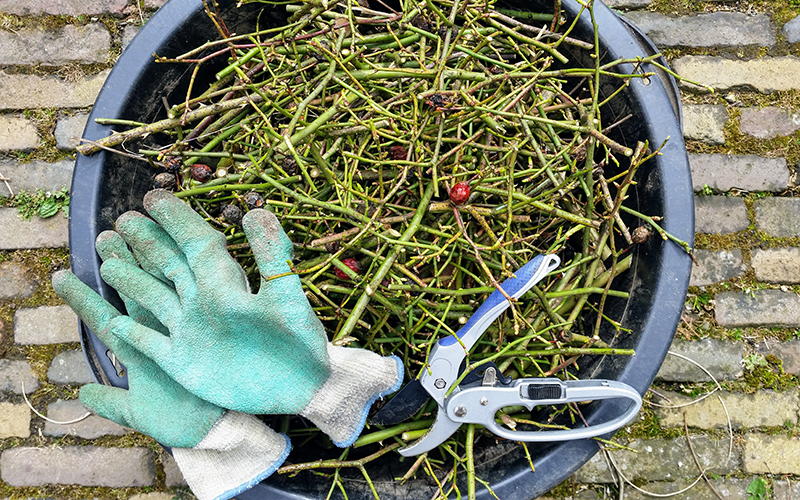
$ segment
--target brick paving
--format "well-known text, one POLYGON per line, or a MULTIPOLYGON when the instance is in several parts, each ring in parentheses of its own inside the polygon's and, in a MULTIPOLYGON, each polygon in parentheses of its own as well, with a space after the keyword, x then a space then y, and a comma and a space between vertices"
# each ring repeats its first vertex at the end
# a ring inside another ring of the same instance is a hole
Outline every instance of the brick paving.
MULTIPOLYGON (((634 440, 627 444, 628 449, 613 453, 616 462, 628 479, 633 480, 668 481, 692 479, 697 475, 697 468, 694 462, 686 439, 682 437, 674 439, 654 439, 634 440)), ((741 461, 740 453, 736 448, 728 457, 728 448, 724 438, 715 438, 700 436, 692 438, 694 448, 703 467, 713 467, 714 474, 729 474, 739 469, 741 461)), ((597 454, 576 473, 576 481, 583 483, 611 483, 616 482, 602 454, 597 454)))
POLYGON ((21 116, 5 115, 0 115, 0 150, 5 151, 26 151, 35 149, 40 145, 40 140, 35 126, 27 119, 21 116))
POLYGON ((800 58, 791 55, 787 56, 767 57, 749 60, 733 60, 715 56, 690 56, 680 57, 673 62, 672 67, 682 76, 690 80, 703 83, 712 87, 718 91, 724 91, 739 87, 748 87, 762 93, 770 93, 776 91, 800 89, 800 58))
POLYGON ((45 219, 33 218, 29 220, 24 220, 19 217, 17 209, 13 208, 0 208, 0 226, 4 229, 0 234, 0 250, 32 249, 39 248, 63 248, 68 246, 68 222, 66 218, 60 215, 45 219))
MULTIPOLYGON (((0 161, 0 171, 8 178, 13 179, 12 189, 16 191, 24 190, 30 192, 39 189, 54 191, 70 186, 75 163, 71 160, 63 160, 52 163, 34 160, 30 162, 0 161)), ((8 188, 0 182, 0 196, 9 196, 8 188)))
POLYGON ((59 108, 79 108, 92 106, 108 73, 104 71, 98 74, 80 77, 75 81, 66 81, 56 76, 47 76, 16 74, 11 74, 0 71, 0 85, 3 89, 0 99, 0 110, 13 110, 54 107, 59 108))
POLYGON ((67 350, 56 355, 53 359, 47 372, 47 376, 48 380, 56 384, 74 384, 81 385, 93 382, 93 380, 89 369, 85 362, 82 352, 77 350, 67 350))
POLYGON ((27 405, 22 404, 6 403, 0 403, 0 439, 6 438, 17 437, 26 438, 30 436, 30 430, 31 412, 27 405))
POLYGON ((111 37, 106 27, 101 24, 91 24, 84 26, 67 25, 57 30, 47 30, 40 28, 14 30, 16 32, 0 31, 0 65, 23 65, 38 64, 50 66, 59 66, 71 63, 91 64, 107 62, 109 55, 111 37))
POLYGON ((776 40, 771 31, 769 18, 765 15, 749 16, 743 13, 733 12, 720 12, 680 17, 673 17, 646 11, 632 11, 625 16, 643 30, 658 47, 735 47, 751 45, 769 47, 775 45, 776 40))
MULTIPOLYGON (((726 389, 693 405, 679 408, 651 408, 656 427, 673 437, 687 423, 698 458, 711 475, 710 484, 726 499, 747 499, 746 488, 755 476, 771 483, 774 499, 800 498, 800 445, 796 437, 800 394, 796 383, 776 388, 747 386, 745 359, 769 359, 772 373, 800 376, 800 288, 800 204, 796 197, 800 135, 800 109, 794 108, 800 88, 800 43, 800 17, 779 20, 771 13, 723 0, 705 1, 706 12, 657 14, 653 0, 606 0, 640 26, 663 49, 670 49, 670 63, 680 76, 715 87, 715 95, 682 82, 684 134, 688 142, 695 194, 696 231, 699 237, 686 311, 671 351, 701 363, 726 389), (793 145, 747 151, 732 142, 738 134, 762 146, 789 137, 793 145), (736 435, 731 456, 725 435, 729 417, 736 435), (776 90, 786 92, 786 102, 774 98, 776 90)), ((74 390, 92 379, 78 349, 77 320, 69 310, 51 298, 40 304, 37 297, 53 296, 48 284, 22 264, 29 252, 67 248, 67 219, 60 215, 47 219, 21 220, 14 209, 0 207, 0 310, 10 311, 0 322, 0 346, 12 346, 0 354, 0 487, 20 488, 14 497, 30 498, 28 486, 64 485, 91 498, 127 498, 133 500, 165 500, 186 492, 186 484, 170 455, 139 445, 116 445, 131 438, 132 431, 94 415, 79 423, 60 425, 46 422, 32 413, 22 399, 23 386, 39 411, 61 421, 84 414, 74 390), (47 353, 44 359, 26 354, 39 349, 47 353), (73 439, 66 445, 54 446, 61 439, 73 439)), ((0 174, 18 188, 56 190, 70 182, 75 148, 89 110, 119 50, 128 44, 141 26, 139 7, 131 0, 0 0, 0 14, 19 16, 20 24, 0 25, 0 174), (58 161, 22 161, 18 159, 54 145, 65 155, 58 161), (47 15, 67 19, 55 28, 42 28, 47 15), (52 115, 50 123, 41 122, 41 109, 52 115)), ((630 448, 610 452, 627 477, 648 491, 663 494, 683 490, 698 473, 685 437, 629 438, 625 429, 614 438, 630 448)), ((679 356, 667 356, 653 388, 669 399, 668 405, 681 405, 708 388, 709 376, 679 356)), ((572 477, 578 499, 617 497, 615 480, 600 453, 572 477)), ((718 498, 702 481, 674 499, 701 500, 718 498)), ((145 18, 166 0, 144 0, 145 18)), ((623 498, 650 498, 628 486, 623 498)), ((0 181, 0 196, 9 193, 0 181)))
POLYGON ((738 248, 731 250, 723 250, 717 251, 697 249, 693 252, 697 263, 692 269, 692 273, 690 281, 690 286, 705 286, 724 281, 740 276, 746 271, 746 266, 744 266, 742 251, 738 248))
POLYGON ((769 106, 762 108, 755 108, 751 107, 742 109, 739 122, 739 128, 742 133, 749 135, 758 139, 770 139, 774 137, 790 135, 800 129, 800 114, 796 113, 790 113, 783 109, 773 106, 769 106))
POLYGON ((727 112, 724 105, 704 104, 683 104, 684 134, 684 138, 715 145, 724 144, 725 139, 724 134, 724 127, 728 120, 727 112))
POLYGON ((3 451, 0 457, 0 479, 12 486, 35 486, 55 484, 116 487, 114 488, 153 486, 155 482, 154 454, 150 449, 138 447, 128 448, 112 448, 89 446, 72 446, 57 448, 14 448, 3 451))
MULTIPOLYGON (((722 234, 734 233, 747 229, 750 223, 748 216, 746 203, 742 198, 721 196, 696 196, 694 200, 695 206, 695 233, 722 234)), ((717 176, 725 176, 725 172, 717 172, 717 176)))
MULTIPOLYGON (((96 415, 92 415, 77 422, 66 424, 58 424, 49 421, 45 423, 43 430, 45 436, 59 437, 67 435, 75 436, 86 439, 94 439, 104 436, 120 436, 133 432, 133 430, 119 425, 111 421, 96 415)), ((52 420, 60 422, 74 421, 82 417, 88 412, 79 400, 71 400, 63 401, 59 399, 47 406, 47 416, 52 420)))
POLYGON ((695 341, 687 341, 680 339, 675 339, 670 348, 670 352, 676 353, 680 356, 667 356, 657 375, 656 380, 670 382, 700 382, 711 381, 709 375, 695 365, 680 358, 682 356, 691 359, 702 366, 717 380, 734 380, 742 376, 742 362, 744 347, 740 343, 710 338, 706 338, 695 341))
POLYGON ((707 187, 717 191, 728 191, 735 188, 750 191, 784 191, 788 186, 790 172, 787 167, 786 160, 782 158, 766 158, 755 155, 694 154, 690 154, 689 158, 693 181, 694 190, 699 191, 707 187))
POLYGON ((787 474, 796 475, 800 474, 800 441, 793 437, 787 436, 770 436, 758 433, 748 433, 745 437, 743 456, 744 472, 760 474, 768 473, 773 474, 787 474))
POLYGON ((685 422, 688 427, 707 430, 727 429, 729 423, 735 429, 749 429, 763 427, 776 427, 796 424, 798 420, 797 409, 799 402, 797 393, 789 392, 759 391, 753 394, 747 394, 724 391, 717 393, 694 404, 683 406, 697 399, 673 392, 661 393, 668 399, 663 401, 653 401, 663 406, 656 408, 656 414, 660 417, 660 426, 683 428, 685 422), (764 407, 772 407, 771 411, 765 412, 764 407))
POLYGON ((80 144, 79 140, 88 118, 88 114, 84 113, 77 113, 77 114, 65 117, 58 120, 55 129, 54 134, 58 149, 73 150, 80 144))

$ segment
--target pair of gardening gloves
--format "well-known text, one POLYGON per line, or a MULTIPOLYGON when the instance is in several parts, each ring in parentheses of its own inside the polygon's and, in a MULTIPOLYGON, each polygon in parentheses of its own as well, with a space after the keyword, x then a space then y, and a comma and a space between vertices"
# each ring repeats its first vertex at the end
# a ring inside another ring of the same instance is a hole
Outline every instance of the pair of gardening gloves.
POLYGON ((308 419, 342 448, 353 443, 363 428, 369 408, 376 399, 400 388, 403 371, 400 360, 360 349, 332 345, 303 292, 299 277, 289 269, 292 245, 273 213, 261 209, 248 212, 242 222, 262 277, 259 293, 252 294, 242 269, 227 252, 225 237, 208 225, 202 217, 168 191, 156 190, 145 195, 144 205, 152 220, 137 212, 127 212, 117 219, 115 230, 100 233, 95 244, 102 261, 102 278, 120 293, 128 313, 123 315, 67 270, 54 274, 53 288, 128 369, 128 390, 92 383, 81 388, 80 400, 97 414, 148 435, 171 449, 188 484, 199 500, 224 500, 239 494, 269 476, 282 464, 291 449, 288 437, 272 430, 253 414, 298 414, 308 419))

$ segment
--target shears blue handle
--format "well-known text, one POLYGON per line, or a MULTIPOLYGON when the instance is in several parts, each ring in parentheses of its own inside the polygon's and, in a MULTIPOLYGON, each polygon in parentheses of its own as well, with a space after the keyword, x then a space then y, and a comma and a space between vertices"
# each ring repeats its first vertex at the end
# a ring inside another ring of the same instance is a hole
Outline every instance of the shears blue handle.
POLYGON ((545 277, 561 263, 557 255, 539 255, 524 265, 500 285, 503 291, 495 290, 469 319, 466 324, 453 335, 440 340, 431 350, 428 361, 429 367, 420 377, 421 384, 441 406, 448 390, 458 377, 458 371, 461 363, 469 351, 480 338, 493 321, 508 308, 510 304, 506 296, 517 299, 545 277))
MULTIPOLYGON (((441 346, 449 346, 460 342, 468 351, 483 334, 490 324, 510 305, 507 299, 500 290, 495 290, 470 318, 455 334, 442 339, 437 343, 441 346)), ((514 273, 513 277, 506 279, 501 285, 502 290, 510 297, 516 299, 520 297, 559 265, 560 261, 559 257, 555 255, 539 255, 524 265, 514 273)))

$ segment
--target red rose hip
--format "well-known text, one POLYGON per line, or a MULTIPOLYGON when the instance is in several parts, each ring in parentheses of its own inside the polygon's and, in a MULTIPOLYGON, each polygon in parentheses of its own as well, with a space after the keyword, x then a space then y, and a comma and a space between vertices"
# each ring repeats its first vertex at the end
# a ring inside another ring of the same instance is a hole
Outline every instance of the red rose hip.
MULTIPOLYGON (((343 265, 344 264, 354 272, 357 274, 360 274, 360 265, 356 259, 352 258, 347 258, 342 260, 343 265)), ((341 280, 348 280, 349 276, 344 272, 338 268, 334 268, 334 273, 337 278, 341 280)))
POLYGON ((460 205, 466 203, 469 198, 470 194, 470 187, 468 182, 459 182, 453 186, 449 193, 449 197, 451 202, 456 205, 460 205))

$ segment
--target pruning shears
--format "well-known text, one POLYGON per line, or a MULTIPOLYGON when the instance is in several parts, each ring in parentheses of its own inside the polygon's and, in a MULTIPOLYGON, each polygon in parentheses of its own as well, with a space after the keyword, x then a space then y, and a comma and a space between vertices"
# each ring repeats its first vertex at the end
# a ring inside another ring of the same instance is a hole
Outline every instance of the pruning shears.
POLYGON ((454 334, 438 341, 431 350, 426 367, 418 378, 408 384, 371 419, 374 424, 394 424, 409 418, 431 397, 439 404, 436 419, 429 431, 415 442, 398 451, 402 456, 414 456, 435 448, 445 441, 463 424, 480 424, 496 435, 510 440, 528 442, 547 442, 583 439, 607 434, 623 426, 637 414, 641 405, 641 396, 634 388, 622 382, 596 379, 563 381, 556 378, 530 378, 512 379, 504 377, 494 364, 486 363, 482 368, 482 374, 468 373, 459 385, 455 385, 461 375, 463 361, 471 349, 487 329, 511 304, 508 298, 517 299, 559 266, 561 260, 555 255, 539 255, 523 266, 500 285, 501 290, 495 290, 470 318, 464 326, 454 334), (624 397, 630 401, 628 409, 616 418, 589 427, 542 431, 515 431, 499 425, 496 420, 496 413, 504 407, 522 406, 530 410, 537 406, 589 401, 624 397))

